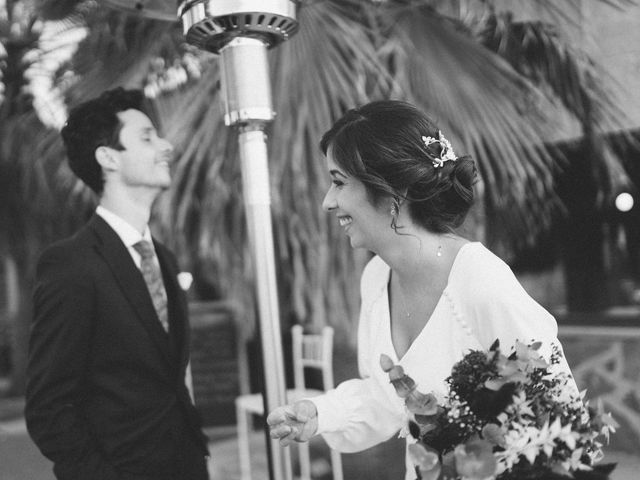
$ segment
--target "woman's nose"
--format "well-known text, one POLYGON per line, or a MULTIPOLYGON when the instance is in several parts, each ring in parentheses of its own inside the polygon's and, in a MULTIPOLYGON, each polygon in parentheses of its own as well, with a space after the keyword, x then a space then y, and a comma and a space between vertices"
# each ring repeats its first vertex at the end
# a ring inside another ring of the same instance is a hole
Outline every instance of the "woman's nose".
POLYGON ((322 205, 323 210, 327 211, 327 212, 332 210, 336 208, 337 206, 334 193, 333 192, 333 188, 330 188, 327 192, 323 200, 322 205))

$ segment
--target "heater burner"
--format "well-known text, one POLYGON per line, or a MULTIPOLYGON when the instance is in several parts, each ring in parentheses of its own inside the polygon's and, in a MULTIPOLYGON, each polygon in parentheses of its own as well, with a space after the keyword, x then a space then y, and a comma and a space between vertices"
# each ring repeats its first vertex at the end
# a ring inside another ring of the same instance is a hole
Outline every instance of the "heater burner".
POLYGON ((295 3, 290 0, 242 0, 234 2, 229 1, 199 0, 188 0, 182 2, 178 9, 178 14, 182 19, 184 33, 188 42, 203 49, 217 53, 226 45, 234 39, 239 37, 259 39, 265 43, 268 48, 274 47, 297 32, 299 25, 296 19, 295 10, 295 3))

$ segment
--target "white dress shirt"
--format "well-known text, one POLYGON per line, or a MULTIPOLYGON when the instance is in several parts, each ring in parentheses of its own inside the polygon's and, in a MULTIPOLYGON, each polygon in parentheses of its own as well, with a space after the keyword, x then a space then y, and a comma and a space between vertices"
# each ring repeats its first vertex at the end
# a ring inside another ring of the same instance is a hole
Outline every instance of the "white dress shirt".
MULTIPOLYGON (((142 240, 148 241, 154 250, 154 255, 155 250, 149 228, 146 225, 143 235, 130 224, 119 216, 99 204, 96 209, 96 213, 104 219, 120 238, 128 250, 132 258, 139 269, 141 268, 141 257, 133 245, 142 240)), ((154 256, 155 262, 157 262, 157 255, 154 256)))

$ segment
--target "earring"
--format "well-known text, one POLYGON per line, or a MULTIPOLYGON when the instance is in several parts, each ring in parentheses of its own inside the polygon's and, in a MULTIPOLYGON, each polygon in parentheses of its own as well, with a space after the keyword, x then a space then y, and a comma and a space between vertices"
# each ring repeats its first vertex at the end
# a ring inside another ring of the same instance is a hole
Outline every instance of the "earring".
POLYGON ((441 243, 438 247, 436 254, 439 257, 443 256, 442 255, 442 246, 441 243))
POLYGON ((394 200, 391 207, 390 213, 392 217, 397 217, 398 215, 398 206, 397 201, 394 200))

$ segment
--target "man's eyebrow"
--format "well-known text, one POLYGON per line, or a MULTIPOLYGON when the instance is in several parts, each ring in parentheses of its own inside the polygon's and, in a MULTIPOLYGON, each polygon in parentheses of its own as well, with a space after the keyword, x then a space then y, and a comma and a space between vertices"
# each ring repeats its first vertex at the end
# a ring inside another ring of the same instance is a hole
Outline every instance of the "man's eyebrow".
POLYGON ((333 176, 340 176, 344 178, 347 178, 347 176, 338 170, 337 169, 333 169, 328 173, 333 176))

